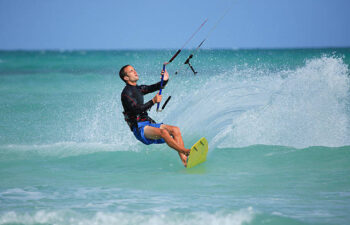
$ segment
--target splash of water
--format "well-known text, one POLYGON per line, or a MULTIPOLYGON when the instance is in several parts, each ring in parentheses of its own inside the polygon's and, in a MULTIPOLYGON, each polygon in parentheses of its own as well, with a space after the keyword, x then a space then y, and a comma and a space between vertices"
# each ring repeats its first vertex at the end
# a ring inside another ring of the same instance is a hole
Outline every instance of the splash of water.
POLYGON ((319 146, 342 146, 350 144, 349 121, 349 114, 347 110, 349 98, 349 70, 341 58, 323 56, 315 59, 307 60, 304 66, 293 70, 274 72, 264 71, 253 69, 237 70, 216 76, 206 81, 201 90, 194 90, 187 104, 178 105, 169 116, 187 133, 204 135, 210 138, 211 145, 221 147, 233 147, 246 146, 258 144, 291 146, 296 147, 319 146))

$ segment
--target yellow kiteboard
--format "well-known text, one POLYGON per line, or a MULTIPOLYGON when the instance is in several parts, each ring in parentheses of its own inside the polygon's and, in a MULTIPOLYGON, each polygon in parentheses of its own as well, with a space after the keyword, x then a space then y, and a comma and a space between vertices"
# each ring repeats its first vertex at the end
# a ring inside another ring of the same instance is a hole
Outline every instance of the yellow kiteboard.
POLYGON ((206 157, 208 152, 208 143, 207 141, 203 136, 200 140, 195 143, 192 147, 189 155, 187 159, 187 168, 191 168, 197 165, 206 161, 206 157))

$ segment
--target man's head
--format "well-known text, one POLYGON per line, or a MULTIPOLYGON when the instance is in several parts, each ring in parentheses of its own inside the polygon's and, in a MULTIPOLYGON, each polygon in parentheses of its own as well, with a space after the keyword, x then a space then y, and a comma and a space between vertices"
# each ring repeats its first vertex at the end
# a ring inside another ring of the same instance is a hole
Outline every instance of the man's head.
POLYGON ((126 83, 131 85, 135 85, 139 78, 137 73, 135 69, 130 65, 124 65, 120 70, 119 75, 122 80, 126 83))

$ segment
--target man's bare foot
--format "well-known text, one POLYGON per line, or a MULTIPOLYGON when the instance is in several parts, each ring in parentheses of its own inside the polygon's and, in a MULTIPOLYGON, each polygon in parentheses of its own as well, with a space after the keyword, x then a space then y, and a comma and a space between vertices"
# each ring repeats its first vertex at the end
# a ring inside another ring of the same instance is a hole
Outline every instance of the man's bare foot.
POLYGON ((187 156, 190 154, 190 149, 184 149, 186 150, 183 150, 180 152, 187 156))
POLYGON ((187 158, 189 157, 183 154, 181 154, 180 157, 182 161, 182 163, 183 163, 186 168, 187 166, 187 158))

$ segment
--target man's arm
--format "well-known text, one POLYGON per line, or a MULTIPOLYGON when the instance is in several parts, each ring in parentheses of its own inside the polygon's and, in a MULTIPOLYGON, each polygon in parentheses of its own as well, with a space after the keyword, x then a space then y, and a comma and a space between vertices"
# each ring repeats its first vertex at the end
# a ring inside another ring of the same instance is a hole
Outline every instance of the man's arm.
POLYGON ((153 99, 149 101, 144 104, 137 104, 137 103, 136 99, 134 99, 130 96, 125 94, 123 95, 122 96, 122 101, 126 107, 126 109, 124 109, 128 112, 132 112, 134 114, 139 114, 146 111, 152 107, 154 105, 153 100, 153 99))
MULTIPOLYGON (((141 90, 144 95, 150 93, 154 92, 158 90, 160 90, 161 86, 161 82, 157 82, 159 83, 156 83, 152 85, 140 85, 141 90)), ((168 81, 163 81, 163 89, 166 86, 167 82, 168 81)))
POLYGON ((168 81, 169 77, 169 75, 167 71, 162 71, 161 75, 164 75, 163 86, 162 88, 161 86, 161 82, 156 83, 152 85, 141 85, 141 90, 144 95, 150 93, 151 93, 165 87, 168 81))
POLYGON ((154 104, 160 102, 162 97, 157 94, 153 99, 144 104, 137 104, 135 99, 134 99, 128 95, 124 94, 123 96, 122 94, 122 99, 123 105, 127 106, 126 107, 126 111, 131 112, 134 114, 140 114, 146 111, 151 108, 154 104))

